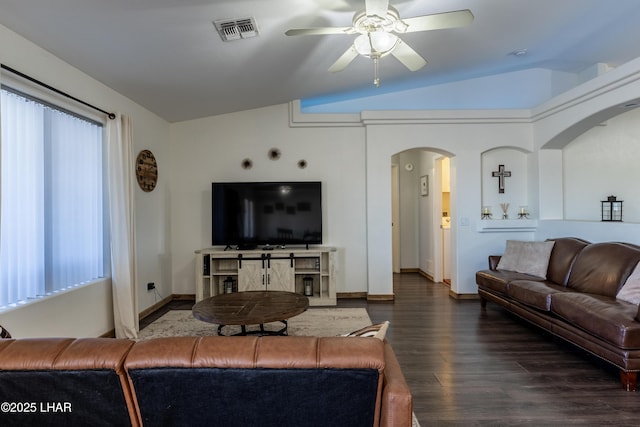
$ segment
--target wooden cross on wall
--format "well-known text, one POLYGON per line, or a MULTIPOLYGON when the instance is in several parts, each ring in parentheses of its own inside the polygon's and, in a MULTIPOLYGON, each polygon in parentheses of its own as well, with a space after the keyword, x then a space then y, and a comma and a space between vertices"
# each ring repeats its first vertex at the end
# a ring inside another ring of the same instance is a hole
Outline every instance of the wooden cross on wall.
POLYGON ((503 165, 499 165, 498 170, 499 171, 493 171, 492 173, 492 177, 498 177, 498 185, 499 193, 504 193, 505 184, 504 179, 504 178, 509 177, 511 177, 511 171, 505 171, 505 166, 503 165))

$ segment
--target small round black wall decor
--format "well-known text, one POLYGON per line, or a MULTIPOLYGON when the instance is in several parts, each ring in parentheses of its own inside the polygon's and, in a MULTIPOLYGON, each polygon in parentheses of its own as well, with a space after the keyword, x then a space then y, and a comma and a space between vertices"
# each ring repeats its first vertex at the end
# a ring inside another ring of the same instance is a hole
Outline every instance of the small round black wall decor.
POLYGON ((251 159, 247 158, 244 158, 241 164, 243 169, 247 170, 252 168, 253 164, 253 162, 251 159))
POLYGON ((142 150, 138 155, 136 161, 136 175, 137 181, 141 189, 146 192, 150 192, 154 190, 157 184, 158 176, 158 171, 157 162, 153 153, 149 150, 142 150))
POLYGON ((280 159, 281 155, 281 151, 277 148, 273 148, 269 150, 268 155, 269 159, 273 160, 277 160, 280 159))

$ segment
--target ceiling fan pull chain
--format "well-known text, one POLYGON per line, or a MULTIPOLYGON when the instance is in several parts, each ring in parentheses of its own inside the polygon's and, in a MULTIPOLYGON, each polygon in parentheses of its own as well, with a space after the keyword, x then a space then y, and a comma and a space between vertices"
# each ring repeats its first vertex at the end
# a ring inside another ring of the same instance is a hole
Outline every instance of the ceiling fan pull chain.
POLYGON ((373 59, 374 63, 374 80, 373 82, 376 88, 380 86, 379 71, 379 59, 378 57, 374 57, 373 59))

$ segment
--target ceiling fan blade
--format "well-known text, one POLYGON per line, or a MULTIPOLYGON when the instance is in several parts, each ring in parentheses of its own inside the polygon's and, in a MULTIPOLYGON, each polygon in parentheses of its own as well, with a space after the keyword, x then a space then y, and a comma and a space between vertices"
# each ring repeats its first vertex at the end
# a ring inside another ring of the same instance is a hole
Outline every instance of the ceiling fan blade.
POLYGON ((389 5, 389 0, 365 0, 365 11, 367 16, 378 16, 382 18, 386 18, 389 5))
POLYGON ((424 67, 428 62, 407 44, 403 40, 398 40, 398 42, 394 49, 390 53, 395 57, 412 72, 424 67))
POLYGON ((290 29, 284 33, 288 36, 309 35, 320 35, 343 34, 355 34, 353 27, 320 27, 318 28, 312 28, 290 29))
POLYGON ((343 70, 358 56, 358 52, 356 51, 355 46, 352 45, 348 50, 343 53, 338 59, 327 71, 334 72, 338 72, 343 70))
POLYGON ((456 11, 415 17, 403 19, 401 20, 408 26, 404 32, 414 32, 434 30, 460 27, 468 25, 473 22, 474 16, 469 9, 456 11))

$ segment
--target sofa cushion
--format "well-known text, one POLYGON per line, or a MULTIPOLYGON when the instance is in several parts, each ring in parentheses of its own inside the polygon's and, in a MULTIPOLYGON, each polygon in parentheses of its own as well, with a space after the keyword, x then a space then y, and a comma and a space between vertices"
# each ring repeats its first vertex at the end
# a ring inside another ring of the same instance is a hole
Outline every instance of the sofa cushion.
POLYGON ((621 243, 607 242, 609 243, 595 243, 587 246, 577 256, 568 280, 567 287, 579 292, 615 297, 640 260, 640 248, 621 243))
POLYGON ((551 296, 556 293, 566 291, 564 287, 550 282, 546 282, 525 280, 517 280, 509 283, 507 290, 507 295, 513 299, 527 305, 541 310, 548 311, 550 310, 551 300, 551 296))
POLYGON ((585 247, 590 243, 586 241, 578 238, 567 237, 565 238, 547 239, 554 242, 554 246, 549 259, 549 263, 547 273, 547 280, 560 285, 566 286, 572 266, 578 254, 585 247))
POLYGON ((498 270, 505 270, 528 274, 542 278, 546 278, 550 255, 554 245, 554 241, 536 242, 507 240, 505 252, 498 264, 498 270))
POLYGON ((599 295, 574 292, 564 292, 554 294, 551 299, 551 311, 565 320, 597 337, 614 345, 626 349, 640 349, 640 323, 634 319, 639 308, 633 304, 613 298, 599 295))
POLYGON ((637 264, 634 270, 625 282, 625 283, 618 293, 616 298, 635 304, 640 304, 640 264, 637 264))
POLYGON ((510 271, 502 270, 497 271, 493 270, 482 270, 477 272, 476 273, 476 282, 478 287, 488 289, 506 295, 507 291, 507 284, 515 280, 525 280, 542 281, 545 279, 527 274, 510 271))

